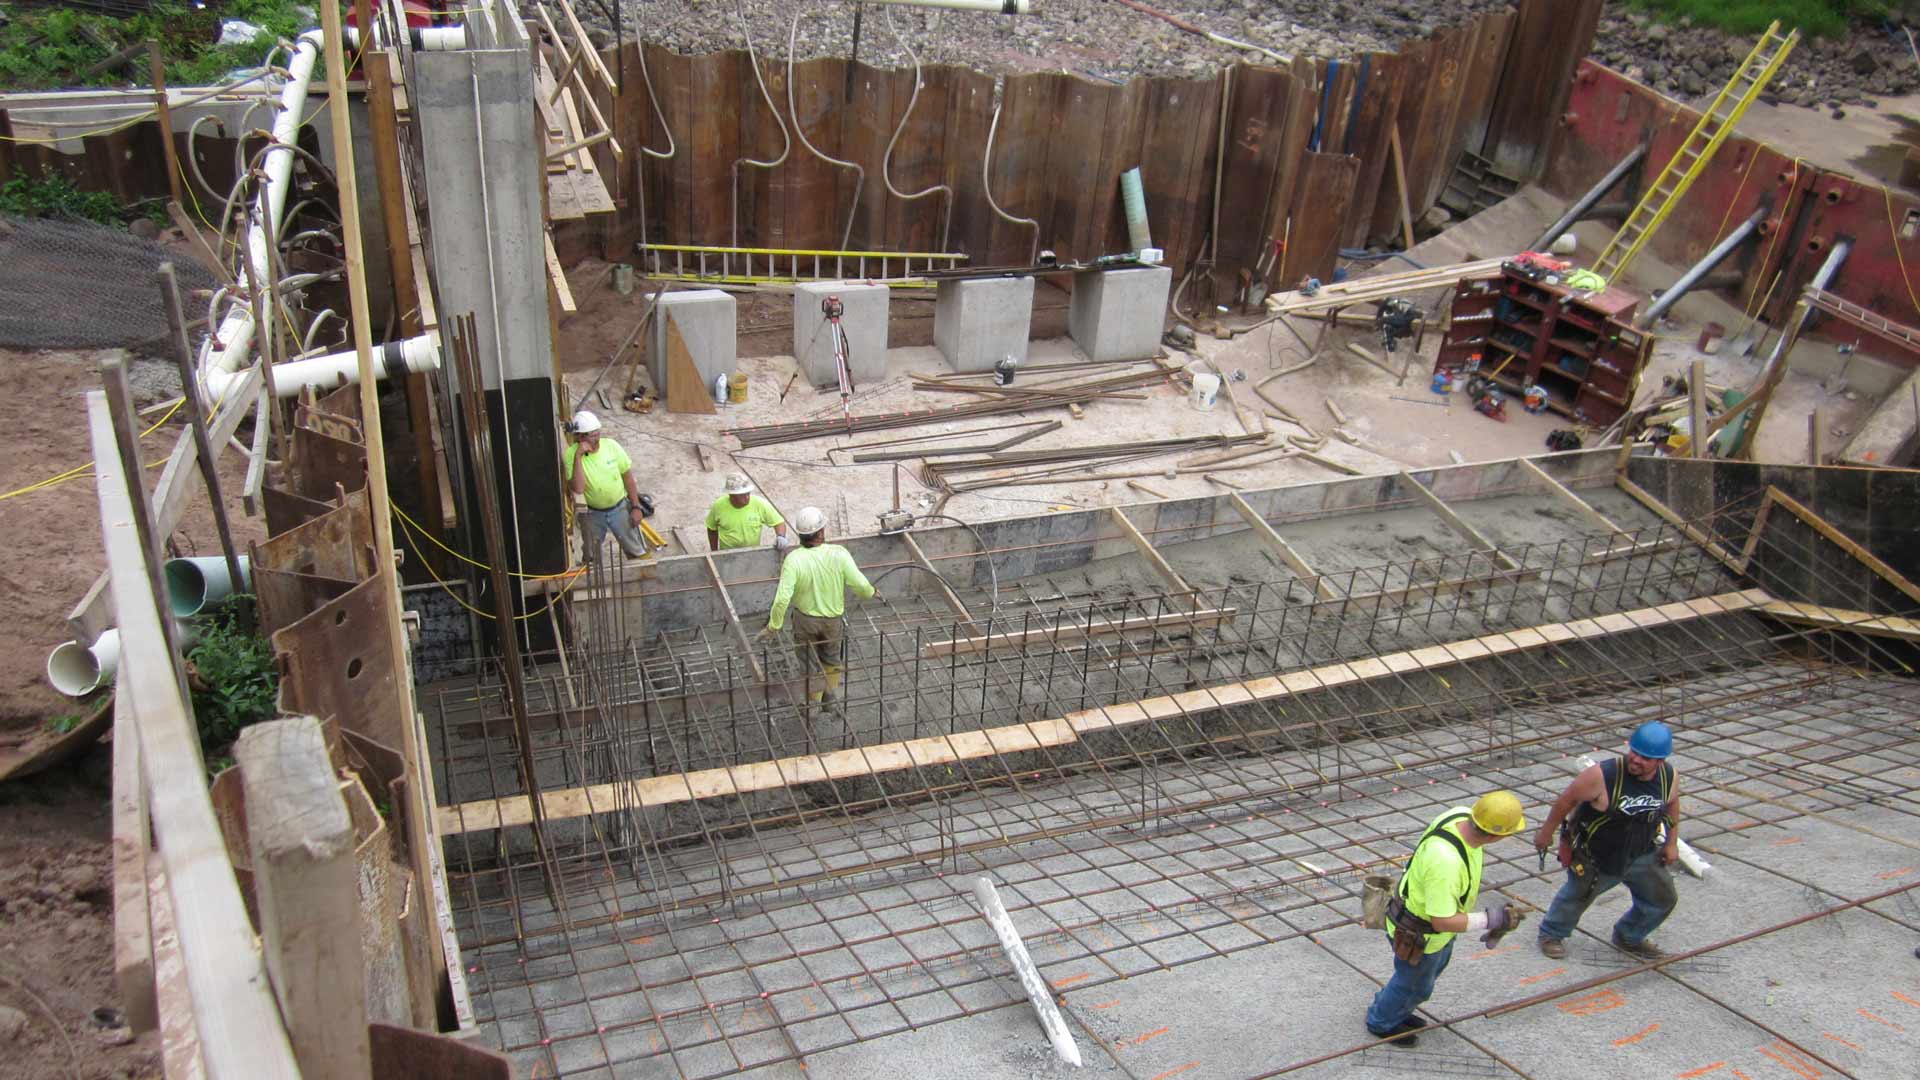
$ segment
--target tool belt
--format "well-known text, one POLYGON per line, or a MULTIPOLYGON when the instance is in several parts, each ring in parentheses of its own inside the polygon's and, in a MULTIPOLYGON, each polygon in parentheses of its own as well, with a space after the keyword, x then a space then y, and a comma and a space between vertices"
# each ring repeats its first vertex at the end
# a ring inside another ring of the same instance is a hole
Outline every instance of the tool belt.
POLYGON ((1401 897, 1394 895, 1389 899, 1386 910, 1387 925, 1393 929, 1392 947, 1395 958, 1410 965, 1418 965, 1425 957, 1425 936, 1436 932, 1429 921, 1411 912, 1401 897))

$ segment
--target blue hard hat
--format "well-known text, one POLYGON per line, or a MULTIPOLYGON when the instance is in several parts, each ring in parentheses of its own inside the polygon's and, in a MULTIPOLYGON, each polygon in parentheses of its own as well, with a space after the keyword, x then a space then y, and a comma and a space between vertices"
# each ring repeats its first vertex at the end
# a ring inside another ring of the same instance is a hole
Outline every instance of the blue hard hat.
POLYGON ((1657 721, 1649 721, 1638 726, 1630 736, 1629 747, 1633 752, 1650 759, 1665 759, 1671 755, 1673 742, 1671 729, 1667 724, 1657 721))

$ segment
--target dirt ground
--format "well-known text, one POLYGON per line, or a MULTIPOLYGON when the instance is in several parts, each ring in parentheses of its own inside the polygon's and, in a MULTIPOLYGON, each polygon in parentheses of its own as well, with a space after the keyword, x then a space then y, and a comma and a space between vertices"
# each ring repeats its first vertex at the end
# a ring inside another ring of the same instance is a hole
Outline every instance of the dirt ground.
POLYGON ((103 744, 75 761, 44 774, 0 786, 0 1007, 24 1014, 25 1026, 9 1037, 8 1024, 0 1021, 0 1078, 80 1077, 88 1079, 161 1077, 158 1037, 151 1034, 135 1040, 107 1014, 96 1019, 96 1011, 120 1008, 113 981, 110 816, 110 749, 103 744))

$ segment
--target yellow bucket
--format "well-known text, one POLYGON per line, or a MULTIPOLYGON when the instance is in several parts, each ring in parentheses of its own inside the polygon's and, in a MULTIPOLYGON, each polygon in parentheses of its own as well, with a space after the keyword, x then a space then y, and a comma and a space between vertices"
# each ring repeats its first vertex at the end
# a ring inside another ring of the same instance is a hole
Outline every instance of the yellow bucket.
POLYGON ((728 402, 737 405, 746 403, 748 399, 748 377, 743 374, 734 374, 729 377, 728 384, 728 402))

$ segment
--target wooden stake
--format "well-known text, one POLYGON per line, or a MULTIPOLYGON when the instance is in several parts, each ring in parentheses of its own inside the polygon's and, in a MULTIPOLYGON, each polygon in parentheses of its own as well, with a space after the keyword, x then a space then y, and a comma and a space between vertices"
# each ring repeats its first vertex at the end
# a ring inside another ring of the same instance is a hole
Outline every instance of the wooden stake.
POLYGON ((1400 214, 1405 249, 1411 250, 1415 245, 1410 209, 1410 199, 1406 177, 1402 142, 1396 125, 1390 129, 1390 149, 1397 185, 1400 214))
MULTIPOLYGON (((187 336, 181 298, 172 262, 160 264, 155 276, 161 290, 194 441, 198 464, 209 495, 217 532, 228 567, 229 578, 237 591, 247 578, 241 569, 228 518, 213 448, 208 437, 206 421, 197 389, 192 348, 187 336)), ((263 414, 255 423, 267 423, 263 414)))
POLYGON ((151 82, 155 98, 156 118, 163 146, 172 201, 177 204, 183 204, 182 172, 175 145, 165 81, 164 66, 156 41, 149 39, 146 44, 151 82))
POLYGON ((1708 456, 1707 446, 1709 441, 1707 413, 1705 394, 1705 362, 1697 359, 1691 362, 1689 391, 1690 426, 1689 457, 1703 458, 1708 456))
POLYGON ((242 731, 234 752, 241 772, 263 949, 268 970, 301 1074, 310 1080, 361 1080, 371 1075, 354 825, 338 786, 319 721, 311 715, 258 723, 242 731))
POLYGON ((1811 464, 1818 466, 1826 463, 1825 441, 1826 427, 1824 408, 1816 405, 1809 416, 1810 456, 1811 464))

